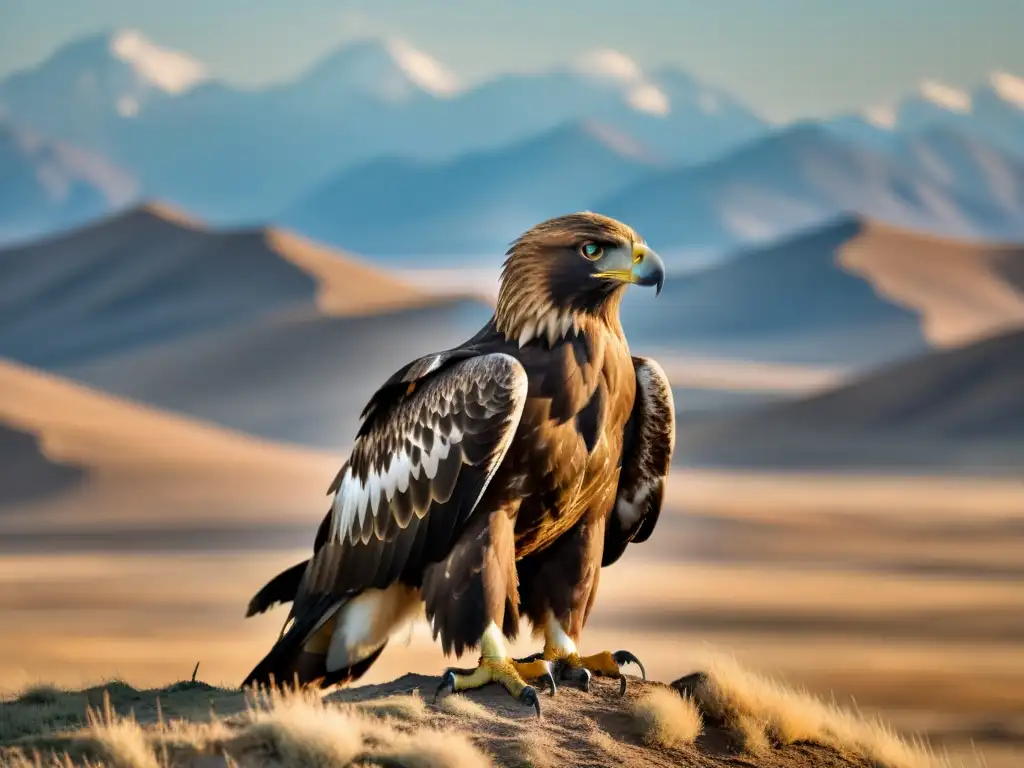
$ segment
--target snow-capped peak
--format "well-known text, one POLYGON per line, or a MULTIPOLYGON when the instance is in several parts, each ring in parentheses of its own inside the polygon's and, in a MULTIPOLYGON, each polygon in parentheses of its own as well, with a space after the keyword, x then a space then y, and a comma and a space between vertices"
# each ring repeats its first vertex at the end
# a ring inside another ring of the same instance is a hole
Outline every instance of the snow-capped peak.
POLYGON ((897 109, 890 105, 875 105, 864 110, 864 117, 867 122, 875 127, 886 130, 891 130, 895 128, 898 120, 897 109))
POLYGON ((132 67, 139 75, 158 88, 170 94, 179 94, 187 91, 209 77, 202 63, 181 52, 165 49, 154 44, 136 30, 119 30, 111 36, 109 46, 111 54, 132 67))
POLYGON ((572 63, 575 70, 582 74, 618 82, 627 85, 643 81, 644 75, 638 64, 623 53, 612 49, 601 49, 584 54, 576 58, 572 63))
POLYGON ((994 71, 988 79, 994 92, 1004 101, 1020 109, 1024 109, 1024 78, 1002 71, 994 71))
POLYGON ((392 38, 385 42, 386 49, 394 61, 411 81, 424 90, 438 96, 451 96, 459 90, 459 84, 455 75, 437 60, 400 39, 392 38))
POLYGON ((667 115, 671 109, 671 103, 664 91, 648 79, 637 63, 623 53, 610 49, 600 49, 580 56, 571 63, 571 67, 575 72, 588 77, 609 82, 621 89, 628 104, 636 110, 658 116, 667 115))
POLYGON ((922 82, 920 86, 921 95, 930 102, 950 111, 965 114, 971 112, 972 102, 970 94, 962 90, 933 79, 929 79, 922 82))

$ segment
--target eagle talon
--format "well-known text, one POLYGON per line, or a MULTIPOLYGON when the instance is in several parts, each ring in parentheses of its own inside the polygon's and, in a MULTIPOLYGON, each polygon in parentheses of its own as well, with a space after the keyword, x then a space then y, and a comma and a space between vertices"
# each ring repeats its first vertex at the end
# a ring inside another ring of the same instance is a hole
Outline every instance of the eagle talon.
POLYGON ((549 686, 552 695, 557 694, 557 687, 552 662, 544 659, 538 654, 524 659, 515 659, 512 663, 520 677, 525 681, 534 681, 539 691, 549 686))
POLYGON ((577 667, 564 664, 561 671, 561 679, 576 682, 581 691, 589 692, 592 675, 591 671, 584 667, 577 667))
POLYGON ((437 703, 439 697, 442 691, 447 691, 446 695, 450 694, 455 692, 456 684, 455 672, 451 670, 447 670, 443 676, 440 684, 436 690, 433 699, 433 703, 437 703))
POLYGON ((522 704, 534 707, 538 718, 542 718, 541 707, 539 697, 535 688, 531 686, 525 686, 519 695, 519 700, 522 704))
POLYGON ((549 670, 546 675, 539 678, 537 687, 542 690, 547 687, 550 687, 551 697, 557 694, 557 687, 553 673, 549 670))
POLYGON ((613 652, 612 657, 616 664, 621 667, 626 664, 632 663, 639 667, 642 679, 646 681, 646 673, 643 663, 633 654, 624 650, 613 652))
POLYGON ((620 683, 619 697, 624 697, 627 687, 627 680, 626 676, 620 673, 618 676, 620 683))

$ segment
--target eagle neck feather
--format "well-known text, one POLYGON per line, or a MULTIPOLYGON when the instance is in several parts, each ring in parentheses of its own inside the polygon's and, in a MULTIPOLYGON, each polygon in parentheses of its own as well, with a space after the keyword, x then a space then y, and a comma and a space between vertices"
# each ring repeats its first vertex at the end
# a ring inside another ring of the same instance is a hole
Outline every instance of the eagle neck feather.
POLYGON ((496 329, 509 341, 521 348, 532 341, 539 340, 552 347, 572 334, 576 335, 594 326, 595 321, 619 336, 624 336, 619 317, 622 289, 616 290, 592 311, 555 306, 541 270, 513 269, 506 263, 493 320, 496 329))

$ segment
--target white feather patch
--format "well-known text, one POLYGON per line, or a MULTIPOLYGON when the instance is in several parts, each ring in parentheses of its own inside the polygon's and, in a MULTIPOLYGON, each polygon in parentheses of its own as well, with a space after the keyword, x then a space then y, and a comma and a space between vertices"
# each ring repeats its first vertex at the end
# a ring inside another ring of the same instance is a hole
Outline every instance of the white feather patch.
POLYGON ((333 671, 359 662, 377 650, 390 636, 415 617, 418 611, 422 609, 422 601, 419 591, 405 586, 397 582, 385 590, 369 589, 341 607, 325 661, 326 669, 333 671))
POLYGON ((420 480, 423 475, 428 479, 433 479, 437 474, 440 462, 448 458, 453 446, 461 442, 463 435, 461 430, 453 426, 449 435, 443 436, 439 433, 440 425, 436 420, 429 425, 435 437, 429 451, 424 448, 424 441, 409 437, 410 442, 421 448, 420 460, 415 464, 404 448, 392 456, 381 472, 373 471, 368 473, 365 483, 361 483, 354 475, 351 468, 347 469, 335 497, 333 505, 332 532, 334 538, 339 539, 365 527, 367 513, 376 518, 378 514, 388 514, 388 508, 381 509, 382 492, 389 504, 397 493, 407 493, 411 480, 420 480))
MULTIPOLYGON (((453 407, 449 400, 443 399, 435 404, 436 412, 426 426, 434 436, 428 451, 425 440, 416 438, 411 432, 415 427, 409 426, 399 443, 407 441, 419 448, 419 460, 415 462, 404 448, 392 455, 381 469, 369 472, 365 481, 361 483, 350 466, 346 469, 334 498, 331 525, 332 540, 351 538, 364 528, 368 511, 376 519, 377 514, 390 514, 390 503, 397 493, 407 493, 412 480, 431 479, 436 477, 441 461, 446 460, 462 441, 465 433, 452 423, 447 434, 442 432, 440 420, 449 414, 453 407), (381 505, 382 494, 387 501, 381 505)), ((508 370, 512 408, 508 415, 503 434, 493 453, 494 458, 485 469, 486 475, 480 494, 474 503, 478 503, 511 443, 527 397, 528 381, 521 364, 511 356, 498 353, 481 359, 475 364, 493 366, 504 364, 508 370)))

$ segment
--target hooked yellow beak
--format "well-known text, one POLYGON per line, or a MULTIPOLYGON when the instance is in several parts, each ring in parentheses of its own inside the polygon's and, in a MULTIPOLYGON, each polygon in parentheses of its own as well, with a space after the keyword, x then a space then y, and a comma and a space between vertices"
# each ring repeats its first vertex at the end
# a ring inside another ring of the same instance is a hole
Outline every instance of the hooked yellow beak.
POLYGON ((656 285, 656 297, 660 292, 664 284, 665 274, 664 265, 657 253, 644 243, 633 243, 631 251, 624 249, 616 249, 609 252, 601 261, 602 270, 594 274, 594 278, 617 280, 622 282, 646 286, 656 285))

